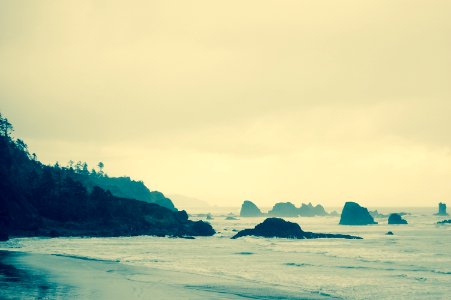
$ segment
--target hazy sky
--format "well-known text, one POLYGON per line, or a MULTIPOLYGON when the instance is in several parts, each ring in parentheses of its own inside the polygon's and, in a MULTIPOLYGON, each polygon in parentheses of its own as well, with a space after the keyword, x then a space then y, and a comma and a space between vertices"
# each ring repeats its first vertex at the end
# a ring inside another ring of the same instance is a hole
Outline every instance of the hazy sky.
POLYGON ((0 0, 0 110, 15 126, 16 136, 25 140, 43 162, 81 160, 93 165, 102 160, 109 175, 127 175, 167 194, 183 194, 223 206, 239 205, 245 198, 264 207, 277 201, 308 202, 337 206, 350 199, 368 206, 435 206, 438 201, 451 202, 451 1, 379 0, 213 1, 36 1, 0 0))

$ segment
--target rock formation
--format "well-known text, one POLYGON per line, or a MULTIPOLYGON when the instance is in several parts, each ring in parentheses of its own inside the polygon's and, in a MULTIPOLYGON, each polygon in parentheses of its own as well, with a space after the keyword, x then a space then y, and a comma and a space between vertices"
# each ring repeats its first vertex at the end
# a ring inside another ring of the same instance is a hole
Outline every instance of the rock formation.
POLYGON ((281 217, 297 217, 299 214, 299 210, 290 202, 279 202, 281 203, 276 203, 273 207, 268 213, 268 215, 272 216, 281 217))
POLYGON ((307 232, 303 231, 300 226, 296 223, 289 222, 279 218, 267 218, 265 221, 257 225, 252 229, 246 229, 239 232, 234 236, 233 235, 232 239, 236 239, 240 237, 247 236, 256 236, 270 238, 280 238, 303 239, 326 238, 334 238, 357 239, 361 239, 361 237, 339 234, 330 234, 307 232))
POLYGON ((303 203, 302 203, 301 207, 298 210, 300 216, 312 217, 315 216, 323 216, 327 215, 327 213, 322 205, 318 204, 319 205, 314 206, 310 203, 307 205, 303 203))
POLYGON ((362 225, 377 224, 369 213, 367 209, 354 202, 346 202, 342 211, 342 212, 339 224, 342 225, 362 225))
POLYGON ((393 213, 389 215, 388 220, 388 224, 408 224, 408 222, 404 219, 402 218, 400 214, 394 213, 393 213))
POLYGON ((395 234, 391 231, 389 231, 385 234, 388 235, 393 235, 395 234))
POLYGON ((241 208, 240 213, 240 217, 258 217, 262 215, 262 213, 258 207, 252 202, 248 200, 245 200, 242 205, 241 208))
POLYGON ((437 222, 437 224, 451 224, 451 219, 447 220, 445 220, 437 222))
POLYGON ((436 215, 443 216, 447 216, 448 214, 446 210, 446 204, 441 202, 439 203, 438 212, 437 211, 436 215))

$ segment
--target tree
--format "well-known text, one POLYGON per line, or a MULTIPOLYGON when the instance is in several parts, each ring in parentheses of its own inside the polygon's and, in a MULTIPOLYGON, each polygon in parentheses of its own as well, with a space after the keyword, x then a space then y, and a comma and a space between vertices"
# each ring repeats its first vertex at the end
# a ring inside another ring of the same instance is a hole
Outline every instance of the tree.
POLYGON ((97 166, 99 167, 99 174, 103 174, 104 163, 103 162, 99 162, 97 166))
POLYGON ((3 116, 0 112, 0 135, 5 137, 9 137, 12 131, 14 130, 12 125, 5 116, 4 118, 3 116))

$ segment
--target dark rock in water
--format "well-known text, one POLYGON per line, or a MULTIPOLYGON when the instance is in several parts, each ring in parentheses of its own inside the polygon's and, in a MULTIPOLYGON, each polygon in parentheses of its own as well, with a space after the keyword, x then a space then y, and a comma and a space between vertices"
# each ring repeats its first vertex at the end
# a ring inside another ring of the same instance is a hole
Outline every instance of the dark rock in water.
POLYGON ((232 216, 228 216, 224 219, 227 220, 240 220, 237 218, 232 216))
POLYGON ((272 216, 283 217, 297 217, 299 214, 299 210, 290 202, 279 202, 281 203, 276 203, 273 207, 268 213, 268 215, 272 216))
POLYGON ((367 209, 354 202, 346 202, 342 211, 342 212, 339 224, 342 225, 362 225, 377 224, 369 213, 367 209))
POLYGON ((207 220, 213 220, 213 218, 211 214, 209 212, 206 217, 207 220))
POLYGON ((391 231, 389 231, 385 234, 388 235, 393 235, 395 234, 391 231))
POLYGON ((447 220, 445 220, 437 222, 437 224, 451 224, 451 219, 447 220))
POLYGON ((200 221, 192 222, 191 220, 192 223, 191 228, 192 226, 191 234, 189 235, 198 236, 211 236, 215 234, 215 231, 210 224, 206 222, 200 221))
POLYGON ((314 206, 310 203, 307 205, 303 203, 302 203, 301 207, 298 210, 298 214, 301 216, 311 217, 318 216, 323 216, 327 215, 327 213, 322 205, 318 204, 319 205, 314 206))
POLYGON ((348 235, 338 234, 328 234, 308 232, 303 231, 300 226, 296 223, 289 222, 279 218, 267 218, 265 221, 257 225, 252 229, 246 229, 239 232, 231 238, 234 239, 245 236, 257 236, 271 238, 280 238, 303 239, 326 238, 334 238, 357 239, 361 239, 360 237, 348 235))
POLYGON ((408 224, 408 222, 404 219, 400 215, 396 213, 391 213, 388 219, 388 224, 408 224))
POLYGON ((383 214, 378 212, 378 210, 373 210, 375 211, 371 211, 369 212, 372 217, 375 218, 386 218, 389 216, 385 214, 383 214))
POLYGON ((258 207, 252 202, 248 200, 245 200, 242 205, 241 208, 240 213, 240 217, 258 217, 262 215, 262 213, 258 207))
POLYGON ((434 215, 447 216, 448 214, 446 210, 447 210, 446 204, 441 202, 439 204, 438 212, 434 215))

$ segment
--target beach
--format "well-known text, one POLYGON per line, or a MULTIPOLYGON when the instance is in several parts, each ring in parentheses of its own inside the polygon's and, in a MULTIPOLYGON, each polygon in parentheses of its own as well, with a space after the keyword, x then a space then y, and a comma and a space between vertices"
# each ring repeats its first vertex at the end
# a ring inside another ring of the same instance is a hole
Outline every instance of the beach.
POLYGON ((320 295, 288 293, 273 287, 266 290, 258 289, 248 282, 220 279, 212 277, 180 272, 173 272, 145 267, 133 266, 112 261, 44 254, 38 254, 10 251, 0 251, 0 299, 7 299, 167 299, 308 299, 326 299, 320 295))

